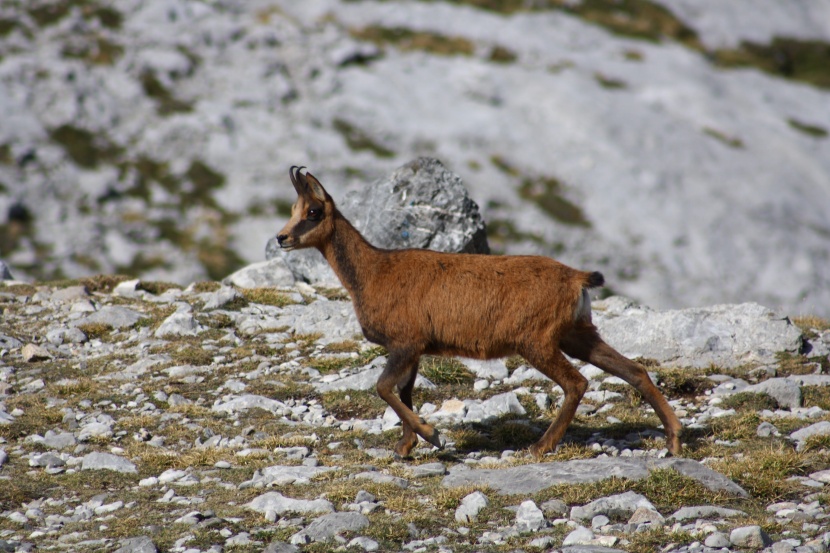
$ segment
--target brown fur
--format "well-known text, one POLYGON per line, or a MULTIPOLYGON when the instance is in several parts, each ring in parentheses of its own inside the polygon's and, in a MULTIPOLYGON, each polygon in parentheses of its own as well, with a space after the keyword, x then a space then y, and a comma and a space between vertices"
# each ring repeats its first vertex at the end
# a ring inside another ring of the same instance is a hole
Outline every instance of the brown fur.
POLYGON ((538 457, 553 449, 564 434, 588 385, 586 380, 561 352, 593 364, 633 385, 654 408, 664 425, 669 451, 680 454, 680 423, 663 396, 650 380, 645 370, 603 342, 591 321, 590 302, 586 289, 602 283, 602 275, 573 269, 549 258, 537 256, 498 256, 442 253, 425 250, 383 250, 370 245, 336 208, 334 202, 313 176, 293 167, 290 175, 298 195, 290 220, 277 236, 283 249, 314 247, 320 250, 351 295, 358 318, 366 338, 387 348, 389 361, 377 384, 378 394, 395 410, 403 424, 403 436, 394 449, 397 454, 405 457, 417 443, 418 435, 439 447, 444 443, 438 432, 412 412, 412 392, 420 356, 425 354, 486 359, 518 354, 562 387, 565 397, 558 416, 531 450, 538 457), (400 399, 392 391, 399 389, 400 399))

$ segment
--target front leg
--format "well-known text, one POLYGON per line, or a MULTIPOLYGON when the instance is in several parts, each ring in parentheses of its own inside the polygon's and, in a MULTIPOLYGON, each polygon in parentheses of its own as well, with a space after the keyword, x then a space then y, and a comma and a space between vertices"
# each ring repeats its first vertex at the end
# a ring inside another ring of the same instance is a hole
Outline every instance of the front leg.
MULTIPOLYGON (((399 382, 398 386, 400 399, 405 406, 411 410, 413 410, 412 394, 417 375, 417 371, 419 363, 417 359, 411 365, 407 373, 404 377, 403 384, 399 382)), ((417 445, 418 439, 417 435, 411 426, 402 420, 403 435, 394 448, 395 454, 400 457, 407 457, 413 448, 417 445)))
POLYGON ((412 433, 412 431, 437 447, 442 448, 445 443, 439 433, 431 426, 422 421, 411 409, 411 395, 417 373, 419 354, 407 349, 390 349, 387 364, 377 383, 377 391, 380 396, 395 412, 402 422, 404 434, 396 446, 395 451, 399 456, 407 456, 417 442, 417 438, 412 433), (406 400, 406 404, 394 394, 394 389, 402 381, 401 395, 406 400))

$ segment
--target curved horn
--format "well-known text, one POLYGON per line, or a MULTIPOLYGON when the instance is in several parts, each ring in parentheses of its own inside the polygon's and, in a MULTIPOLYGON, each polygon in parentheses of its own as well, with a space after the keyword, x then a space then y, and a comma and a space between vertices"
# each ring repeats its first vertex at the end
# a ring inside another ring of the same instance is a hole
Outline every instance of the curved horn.
POLYGON ((302 166, 292 166, 289 171, 290 178, 293 185, 297 194, 301 196, 307 194, 307 183, 305 177, 301 172, 306 167, 302 166))

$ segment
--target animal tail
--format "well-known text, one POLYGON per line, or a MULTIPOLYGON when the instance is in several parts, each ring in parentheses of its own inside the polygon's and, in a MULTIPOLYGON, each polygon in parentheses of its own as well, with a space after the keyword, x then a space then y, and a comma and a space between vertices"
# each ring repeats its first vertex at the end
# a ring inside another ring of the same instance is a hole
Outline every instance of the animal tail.
POLYGON ((603 286, 605 282, 604 277, 601 272, 595 271, 588 275, 585 286, 585 288, 594 288, 603 286))

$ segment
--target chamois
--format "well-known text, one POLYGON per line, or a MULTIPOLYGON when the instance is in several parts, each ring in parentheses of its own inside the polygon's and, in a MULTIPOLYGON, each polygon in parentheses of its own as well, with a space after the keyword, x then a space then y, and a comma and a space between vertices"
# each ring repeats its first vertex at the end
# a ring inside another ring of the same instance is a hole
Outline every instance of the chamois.
POLYGON ((529 451, 538 458, 552 450, 562 438, 589 384, 563 353, 592 364, 634 386, 652 406, 663 424, 669 451, 677 455, 681 452, 680 422, 643 367, 621 355, 602 340, 592 322, 588 289, 604 285, 602 273, 577 270, 542 256, 501 256, 444 253, 418 249, 388 250, 373 247, 337 209, 332 198, 310 173, 302 174, 303 167, 291 167, 289 174, 298 197, 286 226, 276 236, 282 250, 315 247, 323 254, 352 298, 358 321, 367 340, 387 348, 388 362, 377 383, 377 392, 402 420, 403 435, 393 450, 401 457, 406 457, 421 437, 440 449, 446 442, 437 430, 412 412, 412 394, 420 359, 423 354, 488 359, 518 354, 561 387, 565 397, 556 419, 529 451))

